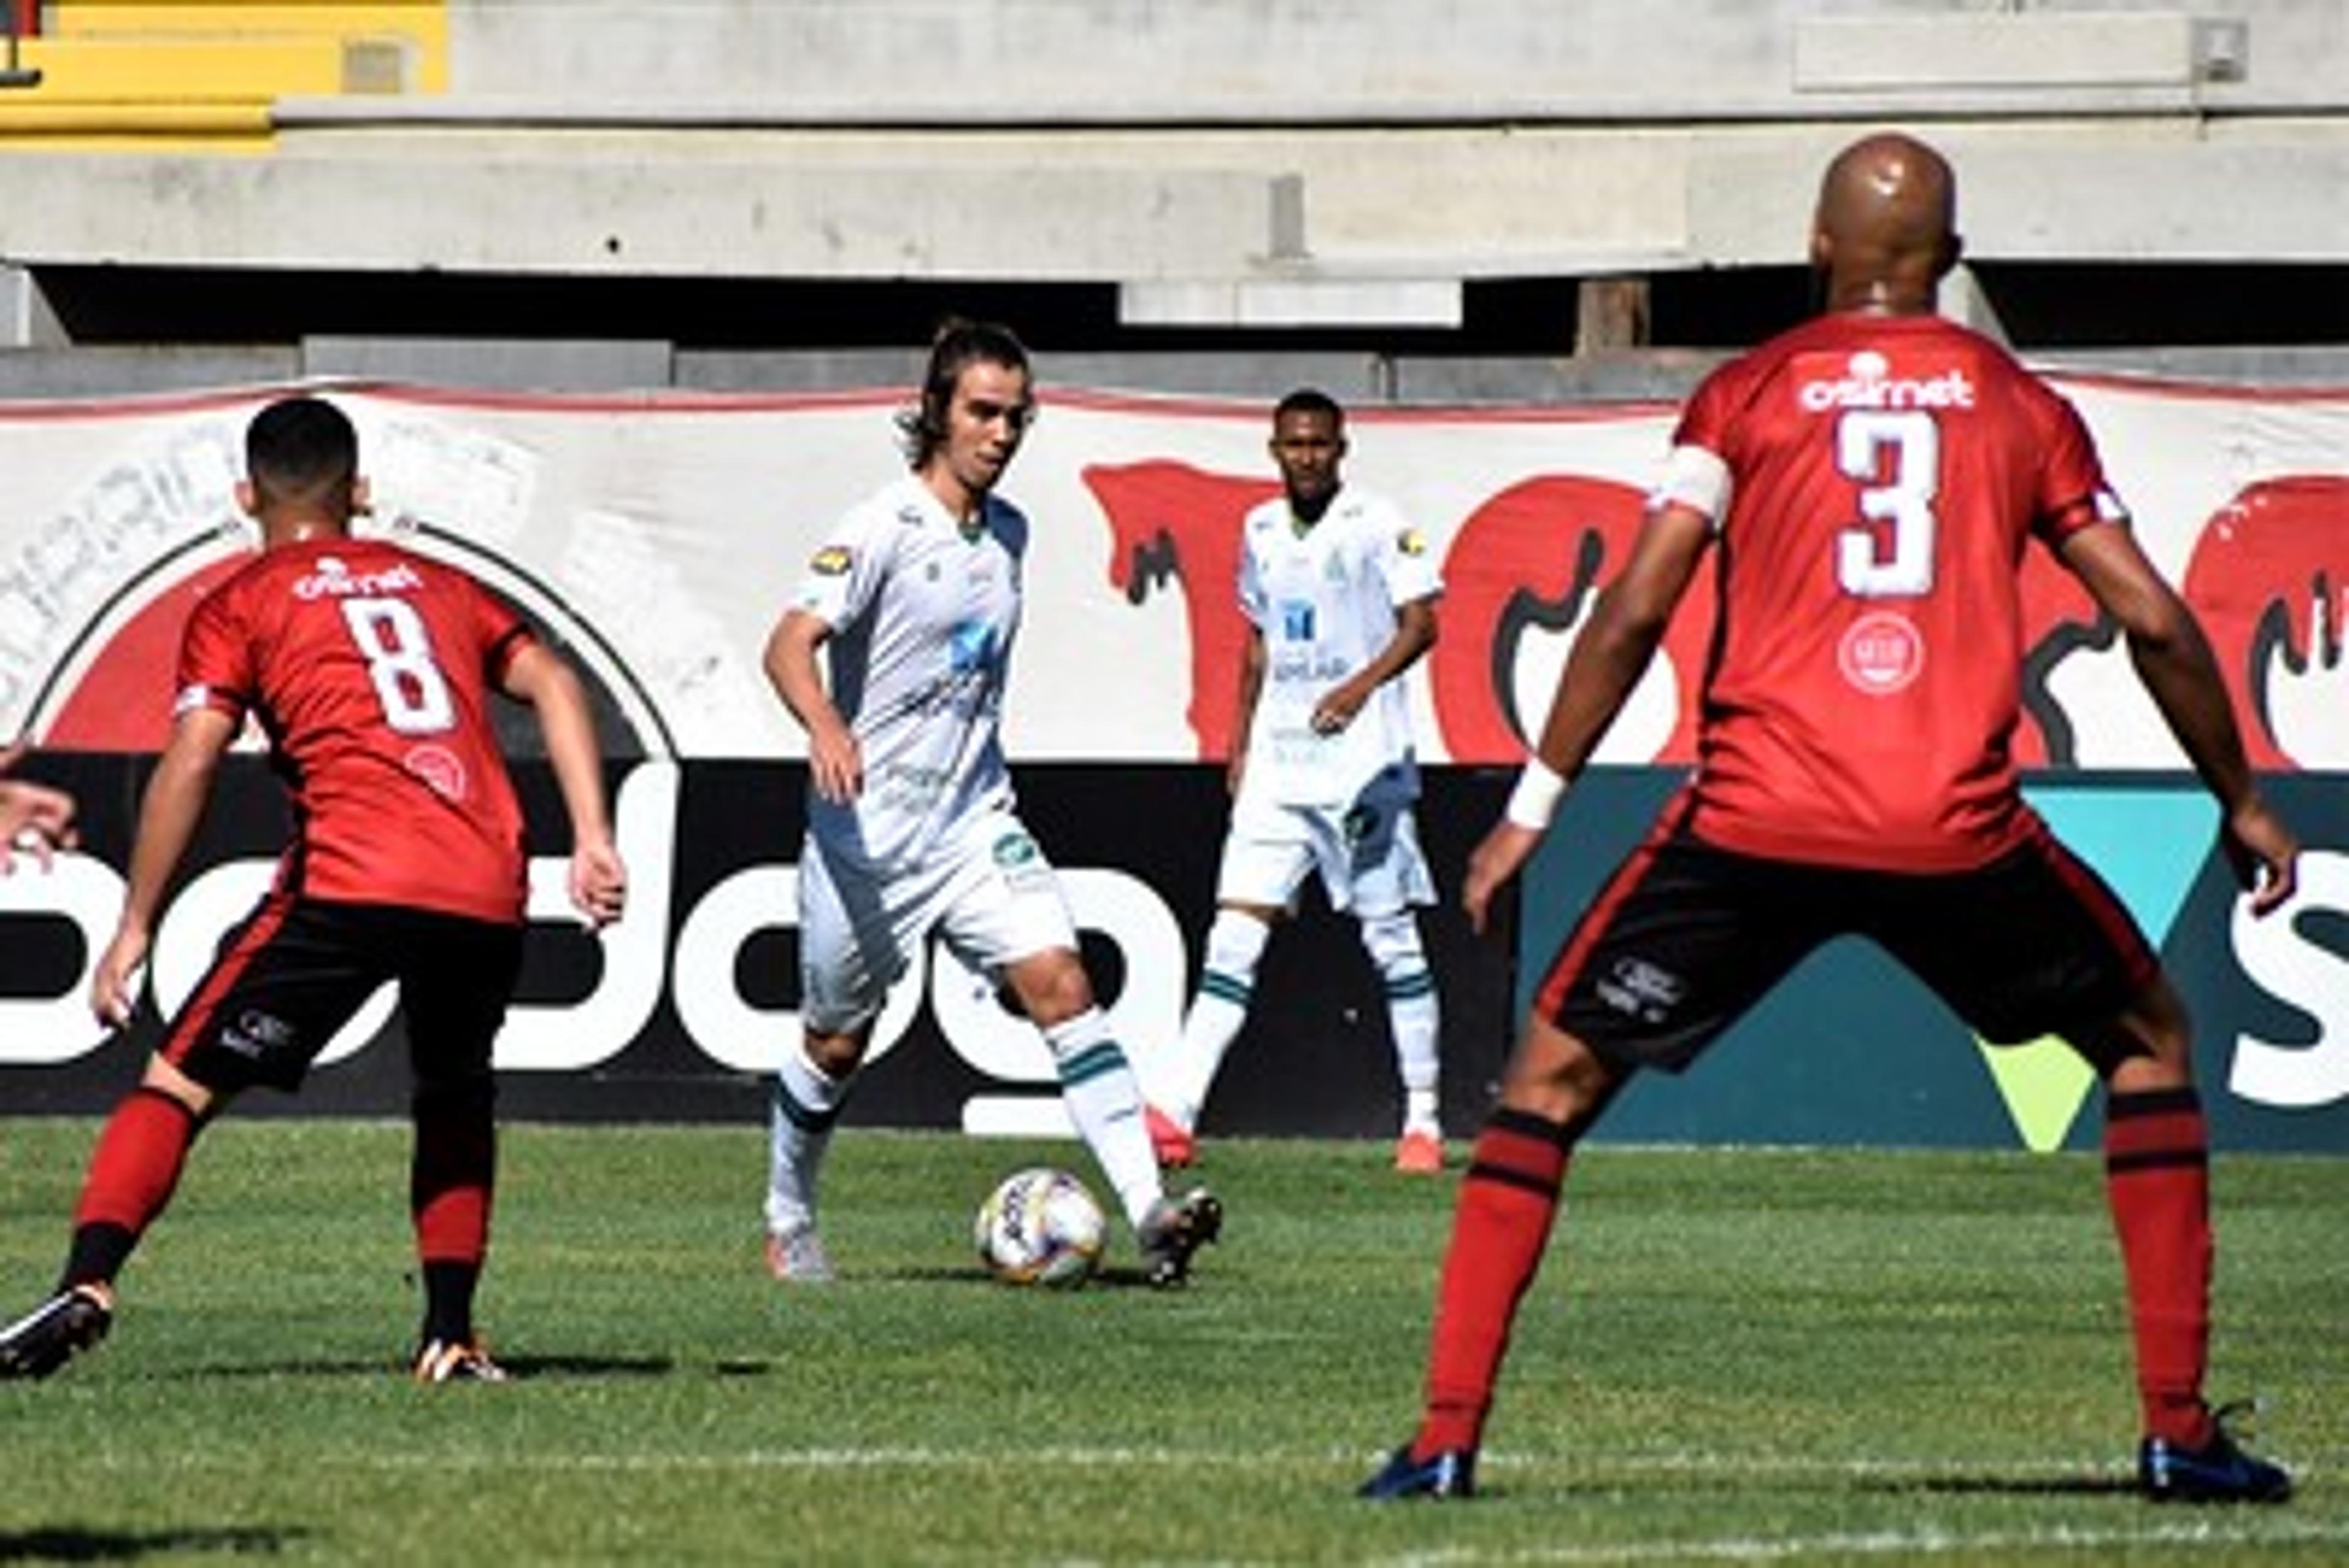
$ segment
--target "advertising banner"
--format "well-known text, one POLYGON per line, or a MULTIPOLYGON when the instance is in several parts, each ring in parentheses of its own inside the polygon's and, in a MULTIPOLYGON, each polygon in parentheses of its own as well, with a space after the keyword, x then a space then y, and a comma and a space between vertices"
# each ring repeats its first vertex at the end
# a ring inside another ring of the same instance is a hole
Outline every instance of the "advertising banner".
MULTIPOLYGON (((569 650, 596 695, 636 880, 635 915, 602 944, 550 924, 533 941, 531 988, 501 1044, 510 1106, 564 1115, 743 1115, 795 989, 788 929, 802 742, 759 670, 764 639, 828 524, 895 473, 895 389, 811 396, 514 397, 371 384, 321 387, 357 421, 379 528, 476 572, 569 650)), ((2149 553, 2192 601, 2212 639, 2253 754, 2313 847, 2302 904, 2246 937, 2209 854, 2209 815, 2116 638, 2066 574, 2035 555, 2026 566, 2026 720, 2017 745, 2045 811, 2120 889, 2189 977, 2212 1083, 2276 1146, 2349 1148, 2349 1086, 2331 1066, 2349 1029, 2337 805, 2349 768, 2349 391, 2272 394, 2104 379, 2067 379, 2149 553)), ((1040 833, 1130 998, 1163 1031, 1178 1015, 1206 921, 1228 738, 1243 629, 1233 589, 1238 515, 1275 490, 1262 405, 1054 389, 1047 363, 1041 417, 1003 488, 1037 523, 1005 732, 1040 833), (1135 837, 1136 850, 1090 847, 1104 830, 1135 837)), ((139 780, 167 731, 172 653, 188 607, 254 544, 232 501, 244 422, 279 387, 190 396, 0 406, 0 731, 37 740, 41 773, 78 782, 91 822, 85 853, 0 891, 0 1111, 88 1106, 76 1070, 128 1081, 82 1014, 78 989, 113 912, 139 780)), ((1425 533, 1445 576, 1441 641, 1410 680, 1423 757, 1440 780, 1427 818, 1446 890, 1534 726, 1595 593, 1622 561, 1674 415, 1661 404, 1354 410, 1349 482, 1384 493, 1425 533)), ((1727 1043, 1690 1085, 1644 1086, 1619 1111, 1616 1136, 2059 1145, 2080 1135, 2059 1090, 2016 1092, 2027 1051, 1980 1066, 1995 1088, 1971 1110, 1888 1070, 1882 1094, 1911 1094, 1901 1116, 1826 1096, 1737 1090, 1727 1119, 1692 1091, 1744 1057, 1854 1078, 1812 1054, 1727 1043)), ((1529 885, 1521 961, 1539 962, 1594 843, 1635 829, 1689 750, 1711 606, 1699 589, 1600 753, 1602 767, 1529 885)), ((1344 921, 1307 919, 1293 945, 1330 961, 1268 966, 1261 1033, 1295 1039, 1302 1081, 1242 1091, 1244 1042, 1227 1115, 1251 1130, 1383 1131, 1391 1069, 1372 1049, 1349 1071, 1368 1098, 1322 1100, 1319 1053, 1364 1020, 1298 997, 1308 978, 1361 967, 1344 921)), ((233 774, 209 832, 226 836, 178 896, 150 978, 150 1012, 191 981, 216 932, 255 892, 282 824, 259 765, 233 774)), ((983 1085, 1023 1083, 981 1040, 1026 1034, 996 1003, 932 972, 902 1027, 947 1046, 978 1075, 971 1094, 897 1097, 885 1060, 851 1117, 996 1126, 983 1085)), ((1475 1104, 1509 1033, 1508 977, 1448 945, 1437 961, 1504 999, 1447 1021, 1448 1096, 1475 1104)), ((1897 974, 1848 979, 1826 954, 1737 1036, 1776 1038, 1838 996, 1868 1019, 1897 974)), ((300 1108, 395 1108, 396 1059, 374 1088, 330 1065, 300 1108)))

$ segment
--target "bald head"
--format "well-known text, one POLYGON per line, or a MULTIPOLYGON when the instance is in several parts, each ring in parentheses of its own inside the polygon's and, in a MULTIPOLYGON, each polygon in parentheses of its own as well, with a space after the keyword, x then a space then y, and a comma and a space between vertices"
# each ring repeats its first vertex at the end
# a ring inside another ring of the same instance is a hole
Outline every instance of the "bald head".
POLYGON ((1895 132, 1867 137, 1845 149, 1830 162, 1821 184, 1812 239, 1812 265, 1826 274, 1828 309, 1874 309, 1901 314, 1931 310, 1939 280, 1957 260, 1960 244, 1954 229, 1955 180, 1945 159, 1923 142, 1895 132))

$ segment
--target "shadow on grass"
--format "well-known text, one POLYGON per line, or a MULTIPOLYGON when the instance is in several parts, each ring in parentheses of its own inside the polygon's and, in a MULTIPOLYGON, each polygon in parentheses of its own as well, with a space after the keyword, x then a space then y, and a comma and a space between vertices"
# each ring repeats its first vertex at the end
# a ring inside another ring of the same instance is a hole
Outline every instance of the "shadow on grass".
POLYGON ((291 1543, 304 1540, 306 1531, 249 1527, 172 1529, 142 1532, 91 1530, 63 1526, 19 1532, 0 1532, 0 1562, 122 1562, 159 1553, 277 1554, 291 1543))
POLYGON ((2046 1476, 2002 1476, 1992 1474, 1967 1474, 1890 1480, 1872 1479, 1863 1482, 1863 1490, 1899 1494, 2040 1496, 2136 1496, 2137 1489, 2132 1479, 2112 1475, 2046 1476))
POLYGON ((588 1378, 657 1377, 670 1376, 676 1369, 673 1359, 667 1356, 551 1355, 498 1356, 499 1363, 516 1379, 553 1376, 588 1378))
MULTIPOLYGON (((354 1376, 408 1377, 405 1362, 371 1358, 316 1358, 235 1364, 212 1364, 182 1369, 165 1375, 181 1380, 202 1381, 288 1377, 345 1378, 354 1376)), ((657 1377, 671 1375, 676 1363, 668 1356, 610 1356, 576 1355, 500 1355, 495 1358, 513 1379, 523 1380, 541 1376, 586 1378, 657 1377)))
MULTIPOLYGON (((993 1289, 1019 1288, 1003 1285, 984 1271, 975 1267, 920 1267, 871 1272, 861 1278, 904 1282, 957 1284, 993 1289)), ((1151 1288, 1145 1271, 1137 1267, 1121 1266, 1098 1268, 1081 1287, 1032 1287, 1047 1291, 1069 1288, 1121 1290, 1151 1288)))

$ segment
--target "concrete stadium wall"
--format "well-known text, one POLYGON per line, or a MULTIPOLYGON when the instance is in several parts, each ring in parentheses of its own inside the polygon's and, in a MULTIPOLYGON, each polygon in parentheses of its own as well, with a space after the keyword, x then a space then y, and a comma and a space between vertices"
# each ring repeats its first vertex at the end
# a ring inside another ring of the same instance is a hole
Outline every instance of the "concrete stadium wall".
POLYGON ((2349 22, 2337 0, 2221 0, 2187 11, 2151 5, 1701 4, 1526 5, 1509 0, 1362 0, 1346 6, 1158 0, 454 0, 448 10, 450 92, 280 98, 270 156, 50 152, 0 160, 0 255, 26 268, 112 265, 640 278, 890 279, 1111 284, 1134 328, 1457 327, 1467 283, 1796 264, 1819 162, 1860 126, 1920 125, 1958 160, 1971 254, 1984 261, 2341 264, 2349 254, 2349 22))
POLYGON ((1973 0, 1766 0, 1730 6, 1697 0, 1531 5, 1519 0, 1352 0, 1341 5, 1247 0, 450 0, 451 86, 456 96, 626 107, 688 100, 699 113, 753 112, 823 122, 962 124, 1066 120, 1299 123, 1332 119, 1778 119, 1889 112, 1930 90, 1952 109, 2030 108, 2339 108, 2349 38, 2339 6, 2322 0, 2219 0, 2189 7, 2132 0, 2062 0, 2020 6, 1973 0))
MULTIPOLYGON (((803 391, 909 387, 920 379, 919 349, 828 352, 680 351, 667 344, 595 341, 539 342, 485 339, 322 338, 286 348, 46 348, 0 351, 0 399, 114 398, 330 378, 378 379, 462 389, 568 393, 675 389, 719 392, 803 391)), ((1269 348, 1253 351, 1043 354, 1037 364, 1042 385, 1147 393, 1272 399, 1299 385, 1319 385, 1350 404, 1440 405, 1668 400, 1683 396, 1717 357, 1681 352, 1626 352, 1588 358, 1395 356, 1339 350, 1288 351, 1269 348)), ((2249 388, 2349 387, 2349 346, 2162 348, 2068 354, 2034 361, 2047 369, 2153 376, 2249 388)))

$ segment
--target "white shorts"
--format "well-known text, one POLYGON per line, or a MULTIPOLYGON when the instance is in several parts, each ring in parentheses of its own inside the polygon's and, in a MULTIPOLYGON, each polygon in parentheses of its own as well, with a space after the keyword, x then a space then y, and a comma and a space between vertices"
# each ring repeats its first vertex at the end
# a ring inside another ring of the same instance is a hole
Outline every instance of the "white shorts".
POLYGON ((1216 892, 1218 904, 1243 904, 1292 909, 1306 875, 1318 869, 1332 909, 1371 919, 1436 901, 1433 884, 1416 835, 1413 780, 1400 769, 1389 769, 1374 778, 1350 807, 1296 805, 1258 800, 1245 786, 1235 804, 1222 857, 1216 892))
POLYGON ((851 1033, 879 1016, 890 985, 905 971, 932 929, 960 960, 997 979, 1006 967, 1042 951, 1079 948, 1074 923, 1052 867, 1017 815, 1008 811, 990 813, 919 867, 880 872, 854 858, 832 852, 812 835, 804 843, 798 877, 803 1024, 820 1033, 851 1033))

